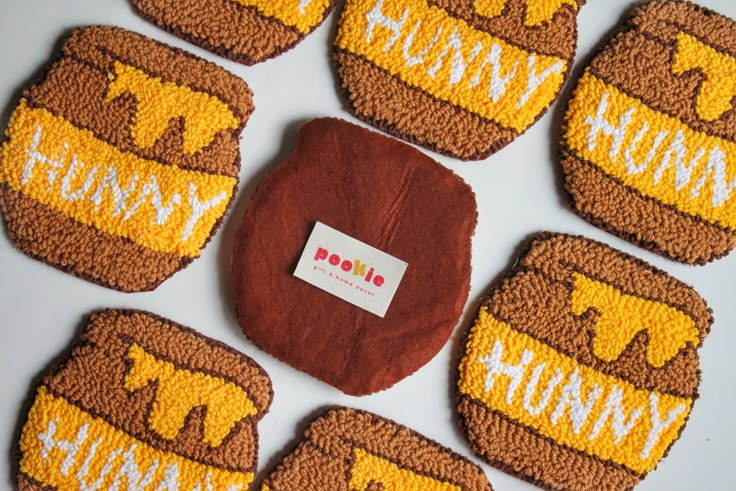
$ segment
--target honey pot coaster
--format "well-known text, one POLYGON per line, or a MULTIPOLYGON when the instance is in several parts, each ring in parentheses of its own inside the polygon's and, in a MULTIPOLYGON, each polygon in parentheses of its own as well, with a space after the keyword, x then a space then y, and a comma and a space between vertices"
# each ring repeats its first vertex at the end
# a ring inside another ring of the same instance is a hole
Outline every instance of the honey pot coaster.
POLYGON ((577 13, 586 0, 346 0, 334 51, 338 74, 348 108, 358 117, 393 135, 462 160, 480 160, 498 151, 523 133, 544 114, 557 97, 573 63, 577 41, 577 13))
POLYGON ((736 116, 732 102, 736 92, 736 24, 728 18, 688 2, 656 0, 636 8, 625 23, 592 61, 580 80, 568 108, 562 139, 562 163, 566 184, 577 213, 594 224, 638 245, 677 261, 693 264, 702 264, 726 255, 736 244, 736 116))
POLYGON ((336 0, 129 0, 139 14, 152 23, 190 42, 224 57, 243 64, 251 65, 276 56, 294 47, 322 23, 336 5, 336 0))
POLYGON ((26 90, 11 117, 0 154, 0 202, 10 238, 18 249, 55 267, 98 284, 126 292, 151 290, 195 259, 217 229, 237 187, 240 164, 239 137, 253 109, 251 93, 245 82, 215 65, 135 33, 112 27, 88 27, 75 30, 63 46, 61 55, 35 84, 26 90))
POLYGON ((664 457, 683 430, 697 395, 700 376, 698 350, 713 320, 705 301, 691 288, 647 264, 603 244, 580 237, 546 233, 536 236, 518 263, 483 304, 467 338, 459 372, 459 411, 464 429, 474 451, 492 465, 550 490, 631 489, 664 457))
POLYGON ((315 420, 305 432, 305 437, 295 450, 284 458, 275 471, 268 476, 262 486, 261 491, 340 491, 361 490, 368 491, 391 490, 416 491, 493 491, 481 468, 454 452, 395 422, 364 411, 338 407, 330 410, 315 420))
POLYGON ((248 490, 253 480, 258 458, 258 422, 268 411, 273 395, 269 376, 253 360, 225 345, 163 318, 141 311, 107 310, 92 316, 84 334, 67 357, 50 370, 38 389, 20 437, 18 484, 20 491, 87 489, 190 490, 248 490))
POLYGON ((469 292, 471 267, 471 241, 477 218, 476 202, 471 188, 455 173, 408 145, 338 119, 324 118, 307 123, 298 131, 293 154, 265 179, 255 193, 248 210, 236 234, 232 259, 235 306, 244 333, 260 348, 279 359, 351 395, 364 395, 387 389, 428 363, 446 343, 462 312, 469 292), (385 254, 408 265, 384 314, 372 312, 330 292, 345 293, 347 297, 370 303, 382 296, 396 275, 385 275, 385 254), (307 265, 306 272, 322 279, 327 290, 294 275, 302 259, 307 265), (316 243, 310 239, 330 228, 333 232, 316 243), (350 246, 358 241, 363 244, 358 251, 350 246))

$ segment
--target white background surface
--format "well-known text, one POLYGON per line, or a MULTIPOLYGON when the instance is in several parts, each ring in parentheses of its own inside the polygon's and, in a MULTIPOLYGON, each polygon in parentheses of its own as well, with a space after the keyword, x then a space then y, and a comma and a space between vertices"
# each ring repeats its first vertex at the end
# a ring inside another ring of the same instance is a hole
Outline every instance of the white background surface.
MULTIPOLYGON (((311 118, 329 115, 355 121, 343 108, 334 83, 329 54, 338 18, 334 14, 297 48, 276 59, 250 68, 223 60, 174 37, 137 18, 125 0, 0 0, 0 124, 4 129, 10 110, 17 104, 21 89, 55 53, 60 37, 70 28, 91 24, 113 24, 137 31, 211 59, 246 80, 254 91, 256 110, 243 134, 241 185, 235 206, 201 258, 151 293, 123 294, 88 283, 58 271, 15 250, 4 232, 0 234, 0 451, 0 489, 12 489, 15 450, 21 411, 34 379, 73 339, 83 318, 93 310, 110 307, 146 309, 192 327, 253 357, 271 375, 276 395, 273 406, 260 425, 260 470, 270 470, 285 447, 293 444, 310 414, 328 405, 341 404, 369 410, 407 425, 476 461, 455 422, 453 366, 457 363, 458 343, 492 280, 512 264, 516 248, 528 235, 543 230, 582 234, 636 255, 694 286, 714 310, 716 322, 700 353, 703 383, 688 425, 668 457, 638 488, 644 490, 736 490, 736 358, 733 354, 736 343, 736 254, 704 267, 681 266, 628 244, 592 226, 572 213, 562 191, 556 155, 559 125, 574 79, 566 85, 560 101, 528 133, 485 162, 465 163, 429 153, 464 178, 476 191, 480 214, 474 242, 472 288, 465 314, 451 340, 434 360, 413 376, 381 394, 353 399, 269 357, 244 338, 236 321, 232 300, 229 260, 233 235, 259 182, 289 154, 297 127, 311 118)), ((582 64, 633 4, 630 0, 590 0, 581 11, 579 53, 572 77, 579 75, 582 64)), ((484 465, 493 487, 501 491, 535 489, 523 482, 484 465)), ((736 19, 736 2, 728 0, 700 0, 703 4, 736 19)))

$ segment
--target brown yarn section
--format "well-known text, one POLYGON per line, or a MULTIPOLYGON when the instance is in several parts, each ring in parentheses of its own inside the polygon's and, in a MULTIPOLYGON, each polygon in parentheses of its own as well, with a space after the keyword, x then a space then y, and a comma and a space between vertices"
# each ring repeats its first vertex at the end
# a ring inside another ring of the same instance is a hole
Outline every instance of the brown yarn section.
MULTIPOLYGON (((124 152, 165 165, 237 178, 240 167, 239 136, 254 108, 250 89, 244 81, 212 63, 135 33, 107 26, 76 29, 64 45, 60 56, 36 83, 24 92, 23 97, 31 108, 42 108, 124 152), (207 147, 191 155, 183 150, 185 123, 182 118, 172 120, 163 136, 150 148, 137 147, 131 134, 138 103, 134 95, 126 93, 110 102, 105 101, 116 61, 135 67, 153 77, 211 95, 228 105, 238 120, 237 129, 219 131, 207 147)), ((170 276, 190 263, 193 259, 150 250, 122 237, 117 237, 91 228, 3 187, 0 191, 0 205, 4 211, 10 237, 22 251, 67 272, 95 283, 125 292, 151 291, 170 276)), ((210 232, 210 239, 221 223, 219 219, 210 232)))
MULTIPOLYGON (((395 422, 367 412, 345 408, 333 408, 313 422, 305 432, 305 440, 279 464, 276 470, 268 476, 265 483, 273 491, 314 491, 328 489, 336 491, 348 491, 355 449, 361 449, 419 475, 457 486, 464 491, 492 491, 491 486, 481 469, 470 461, 435 442, 395 422)), ((373 489, 378 490, 383 488, 380 482, 373 482, 373 489)))
POLYGON ((566 173, 567 186, 577 212, 596 225, 630 241, 641 245, 668 258, 695 264, 703 263, 712 258, 722 257, 736 246, 736 234, 712 224, 685 214, 671 207, 667 207, 612 178, 593 165, 578 158, 568 151, 562 150, 562 164, 566 173), (611 203, 617 203, 621 208, 616 213, 611 213, 611 203), (638 224, 636 230, 632 230, 631 223, 638 224), (695 241, 690 235, 701 238, 695 241))
MULTIPOLYGON (((474 0, 428 0, 429 4, 443 9, 464 20, 470 25, 479 30, 491 33, 525 50, 549 56, 555 56, 568 60, 571 64, 574 58, 577 44, 576 12, 571 6, 564 4, 555 14, 551 21, 545 22, 538 26, 525 26, 527 0, 508 0, 502 13, 498 17, 490 18, 479 15, 473 6, 474 0)), ((578 9, 585 4, 587 0, 578 0, 578 9)))
MULTIPOLYGON (((334 47, 334 59, 346 106, 357 117, 390 134, 437 152, 466 161, 484 159, 499 151, 523 133, 502 126, 433 96, 402 81, 398 78, 361 57, 334 47)), ((526 0, 509 0, 502 14, 492 19, 478 15, 473 8, 473 0, 428 0, 429 5, 444 9, 451 15, 463 20, 475 29, 488 33, 529 52, 561 57, 567 61, 566 80, 569 75, 577 45, 577 12, 568 5, 563 5, 550 21, 531 27, 524 25, 526 13, 526 0)), ((548 106, 536 116, 535 122, 546 113, 548 106)), ((587 0, 578 0, 578 10, 587 0)))
POLYGON ((336 49, 334 55, 339 75, 345 86, 350 87, 344 97, 351 111, 359 117, 368 116, 378 128, 418 144, 429 146, 437 152, 467 160, 481 159, 488 155, 488 138, 495 142, 494 151, 499 150, 519 136, 514 130, 503 127, 450 103, 438 100, 426 93, 407 84, 358 55, 336 49), (407 106, 417 109, 400 118, 396 116, 405 111, 407 106), (442 120, 445 124, 434 124, 442 120))
POLYGON ((425 365, 445 345, 461 314, 469 293, 471 265, 471 239, 475 228, 477 213, 473 191, 458 176, 410 146, 338 119, 324 118, 311 121, 298 131, 294 153, 261 183, 234 240, 233 265, 234 296, 240 325, 246 335, 265 351, 295 367, 351 395, 364 395, 387 389, 425 365), (380 318, 293 276, 294 270, 314 225, 318 221, 410 264, 385 317, 380 318))
POLYGON ((17 489, 20 491, 56 491, 55 488, 46 486, 36 481, 21 473, 19 473, 17 477, 17 489))
POLYGON ((8 235, 18 248, 28 254, 64 271, 90 281, 97 282, 104 278, 104 286, 126 292, 150 291, 172 274, 188 264, 190 260, 177 255, 152 251, 125 238, 111 235, 76 221, 4 185, 0 185, 0 207, 7 218, 8 235), (152 276, 150 272, 155 272, 158 276, 152 276))
MULTIPOLYGON (((256 8, 241 5, 231 0, 131 0, 132 5, 141 16, 150 22, 192 43, 228 59, 248 65, 252 65, 280 55, 296 45, 306 36, 299 31, 282 23, 277 19, 262 15, 256 8)), ((338 1, 332 0, 330 7, 326 9, 323 20, 329 15, 338 1)))
MULTIPOLYGON (((691 35, 718 51, 736 58, 736 25, 733 20, 687 1, 675 0, 653 0, 633 10, 630 17, 591 62, 589 69, 592 74, 642 102, 652 109, 679 120, 694 130, 730 141, 736 141, 736 110, 731 109, 714 121, 703 120, 696 113, 696 100, 705 77, 701 70, 693 70, 680 74, 673 73, 672 65, 677 47, 677 34, 683 32, 691 35)), ((578 214, 595 225, 637 245, 676 261, 701 265, 727 255, 736 245, 736 235, 733 230, 713 224, 647 197, 601 172, 582 160, 563 143, 561 158, 567 188, 578 214)))
POLYGON ((233 471, 255 471, 258 457, 257 422, 268 411, 273 395, 269 376, 253 360, 225 345, 205 337, 192 330, 146 312, 109 310, 92 316, 86 332, 67 360, 61 363, 56 370, 45 378, 43 384, 49 391, 156 449, 174 453, 204 464, 233 471), (127 354, 134 343, 155 357, 172 363, 178 368, 207 374, 225 379, 244 389, 258 409, 258 413, 237 423, 220 446, 213 448, 203 441, 205 408, 194 409, 189 415, 181 432, 170 442, 148 427, 148 419, 157 391, 155 383, 132 393, 125 388, 124 380, 131 367, 127 354))
MULTIPOLYGON (((690 287, 642 261, 601 243, 577 236, 549 233, 541 233, 532 238, 516 264, 482 306, 498 319, 584 365, 627 382, 639 389, 693 400, 697 399, 700 380, 698 350, 712 323, 712 313, 703 299, 690 287), (580 316, 572 315, 571 302, 575 272, 612 286, 624 294, 667 304, 692 318, 699 333, 698 346, 688 344, 659 369, 647 363, 648 332, 639 332, 616 360, 607 362, 595 356, 592 344, 599 312, 593 308, 580 316)), ((630 489, 644 477, 622 466, 556 443, 551 439, 463 394, 457 402, 463 428, 474 451, 493 466, 548 489, 630 489)))
POLYGON ((585 491, 593 489, 630 490, 639 482, 640 477, 623 467, 593 459, 581 452, 558 445, 546 438, 535 433, 532 429, 513 422, 496 412, 492 411, 464 396, 460 398, 459 408, 462 418, 462 422, 474 451, 495 467, 546 489, 585 491))

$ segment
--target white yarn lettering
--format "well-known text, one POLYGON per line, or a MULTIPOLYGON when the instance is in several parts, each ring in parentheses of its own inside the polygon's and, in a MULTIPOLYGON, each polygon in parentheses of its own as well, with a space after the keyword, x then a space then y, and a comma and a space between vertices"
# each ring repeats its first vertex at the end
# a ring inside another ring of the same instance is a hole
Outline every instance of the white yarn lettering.
POLYGON ((453 87, 462 80, 469 64, 479 55, 483 47, 482 43, 478 40, 475 44, 468 59, 464 59, 462 52, 463 43, 459 32, 457 26, 449 39, 443 50, 432 67, 427 71, 428 75, 434 79, 442 66, 447 55, 452 48, 454 53, 451 69, 449 87, 453 87))
POLYGON ((667 151, 660 165, 654 173, 653 180, 655 184, 659 183, 666 169, 670 167, 674 156, 675 164, 675 190, 679 191, 683 187, 689 184, 693 170, 705 153, 703 149, 699 148, 695 156, 691 161, 689 167, 683 164, 687 151, 685 144, 685 138, 683 133, 680 129, 676 134, 674 139, 667 151))
POLYGON ((75 154, 66 173, 62 179, 61 192, 62 198, 69 201, 76 201, 85 197, 94 183, 94 180, 98 170, 99 170, 99 166, 95 166, 89 171, 83 184, 76 192, 71 192, 71 182, 75 177, 77 166, 84 167, 84 163, 78 161, 76 153, 75 154))
POLYGON ((687 409, 682 403, 669 411, 665 420, 660 420, 659 415, 658 403, 659 401, 658 396, 654 393, 650 393, 650 416, 651 428, 649 432, 643 449, 640 458, 644 459, 648 458, 653 448, 658 441, 661 434, 672 425, 677 417, 687 409))
POLYGON ((608 121, 605 116, 608 106, 609 93, 605 93, 602 97, 596 113, 596 117, 587 116, 585 122, 590 128, 588 139, 588 151, 592 152, 597 146, 598 137, 601 132, 607 136, 613 137, 613 139, 609 155, 612 161, 617 162, 622 144, 626 135, 627 126, 631 123, 635 110, 634 108, 630 109, 620 117, 618 127, 608 121))
POLYGON ((102 469, 96 481, 91 485, 87 484, 86 477, 89 473, 90 469, 89 468, 91 463, 95 456, 98 447, 104 439, 100 438, 93 443, 82 465, 76 475, 81 491, 96 491, 102 484, 105 478, 112 470, 113 463, 121 452, 119 449, 110 452, 102 469))
POLYGON ((515 76, 518 70, 519 62, 517 59, 512 70, 504 76, 501 75, 501 63, 502 49, 500 45, 494 43, 491 47, 490 51, 482 63, 479 69, 469 85, 470 89, 476 86, 480 83, 482 73, 486 66, 490 64, 492 68, 489 86, 489 96, 493 102, 498 102, 502 96, 506 93, 508 84, 515 76))
POLYGON ((300 2, 298 6, 298 9, 299 13, 303 16, 306 12, 306 8, 315 0, 300 0, 300 2))
POLYGON ((374 29, 379 26, 392 30, 393 34, 383 49, 384 52, 388 52, 400 38, 404 26, 410 12, 410 7, 406 7, 400 20, 396 20, 386 16, 382 12, 384 0, 378 0, 372 10, 366 14, 367 25, 366 32, 366 42, 369 43, 372 41, 374 29))
POLYGON ((569 406, 569 417, 572 423, 573 431, 577 435, 587 420, 594 405, 601 393, 601 388, 596 384, 588 394, 586 403, 583 403, 581 396, 581 389, 582 381, 577 366, 570 376, 568 384, 563 387, 562 394, 556 409, 551 416, 551 422, 556 425, 569 406))
POLYGON ((726 173, 726 163, 725 161, 726 155, 717 145, 711 151, 707 165, 702 175, 693 189, 691 195, 691 199, 697 198, 709 175, 713 174, 713 184, 712 205, 715 209, 721 206, 730 199, 730 194, 736 186, 736 175, 728 185, 726 182, 727 178, 726 173))
POLYGON ((123 454, 124 462, 118 471, 111 486, 108 489, 108 491, 117 491, 124 476, 126 478, 127 486, 127 491, 144 491, 147 486, 152 482, 153 476, 159 465, 158 460, 154 460, 143 477, 135 460, 135 453, 136 445, 132 444, 127 451, 123 454))
POLYGON ((189 204, 192 209, 190 217, 186 224, 182 238, 182 242, 186 242, 193 233, 196 224, 199 220, 207 211, 216 206, 221 202, 226 199, 227 195, 225 192, 220 193, 206 202, 200 202, 197 193, 197 188, 193 183, 189 183, 189 204))
MULTIPOLYGON (((168 205, 164 207, 162 196, 155 175, 151 175, 149 182, 144 185, 140 196, 138 200, 123 217, 123 220, 126 221, 134 215, 142 203, 151 195, 150 203, 156 211, 156 225, 164 225, 168 220, 175 207, 181 204, 181 196, 178 192, 173 194, 168 205)), ((190 183, 190 186, 194 185, 190 183)))
POLYGON ((656 155, 657 151, 669 132, 665 130, 659 132, 656 137, 648 153, 644 162, 640 164, 636 164, 632 155, 639 143, 649 130, 648 122, 644 122, 641 129, 639 130, 630 146, 624 151, 625 165, 629 175, 635 175, 640 173, 647 169, 656 155))
POLYGON ((552 75, 561 72, 564 67, 563 62, 558 60, 551 66, 544 70, 541 74, 537 74, 535 66, 536 62, 536 58, 534 55, 530 55, 527 62, 528 66, 527 90, 519 99, 517 103, 517 109, 521 109, 529 100, 534 92, 552 75))
POLYGON ((60 469, 62 475, 67 476, 75 461, 77 453, 87 437, 88 424, 82 426, 78 429, 75 441, 71 442, 63 440, 54 440, 55 433, 56 433, 58 418, 49 422, 46 432, 39 434, 37 438, 44 444, 40 452, 41 459, 45 461, 49 458, 49 454, 55 447, 67 453, 62 463, 60 469))
POLYGON ((594 425, 593 429, 589 437, 590 441, 594 440, 600 433, 612 415, 613 417, 612 427, 615 438, 613 443, 617 444, 629 433, 640 417, 642 413, 642 408, 636 408, 631 411, 627 420, 625 413, 625 408, 623 405, 623 392, 618 386, 614 385, 611 390, 604 409, 599 418, 594 425))
POLYGON ((119 215, 126 210, 127 206, 126 202, 129 197, 137 187, 137 183, 139 179, 138 175, 133 175, 128 186, 124 191, 120 186, 118 179, 118 173, 117 169, 109 166, 107 174, 100 183, 91 200, 97 208, 101 205, 105 189, 109 189, 112 194, 114 205, 112 216, 114 217, 119 215))
POLYGON ((49 187, 54 183, 59 169, 63 167, 64 160, 63 155, 67 153, 69 149, 68 143, 64 143, 62 152, 54 159, 49 158, 38 150, 43 134, 42 125, 38 125, 29 148, 25 149, 25 153, 29 156, 22 173, 21 185, 25 186, 32 177, 36 163, 45 164, 52 168, 47 170, 47 180, 49 187))
POLYGON ((415 36, 421 25, 422 21, 418 20, 413 31, 405 38, 402 50, 404 58, 408 67, 411 67, 423 63, 426 55, 436 44, 442 32, 442 27, 440 26, 428 45, 415 56, 411 56, 409 51, 413 44, 415 36))
POLYGON ((526 387, 523 402, 523 407, 530 415, 535 416, 545 410, 549 403, 552 394, 564 377, 560 369, 555 369, 555 374, 549 382, 546 388, 543 392, 539 402, 535 407, 532 403, 532 399, 536 390, 541 375, 546 367, 546 363, 538 364, 533 372, 532 376, 526 387))
POLYGON ((495 379, 497 375, 505 375, 511 378, 507 391, 506 400, 506 404, 512 404, 515 393, 523 378, 527 365, 532 361, 534 354, 526 348, 522 354, 520 362, 516 365, 505 364, 501 362, 503 347, 501 341, 497 340, 494 344, 491 354, 481 358, 478 360, 486 365, 487 375, 485 386, 485 391, 490 392, 493 388, 495 384, 495 379))

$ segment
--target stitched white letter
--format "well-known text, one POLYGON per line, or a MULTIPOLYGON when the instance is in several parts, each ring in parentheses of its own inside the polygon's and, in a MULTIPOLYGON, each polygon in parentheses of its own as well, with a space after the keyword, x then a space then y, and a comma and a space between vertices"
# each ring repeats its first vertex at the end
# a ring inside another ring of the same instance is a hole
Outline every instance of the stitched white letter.
POLYGON ((520 98, 517 104, 517 109, 521 109, 529 100, 534 92, 553 74, 561 72, 564 66, 562 61, 558 61, 538 75, 535 68, 536 58, 533 54, 528 57, 528 65, 527 90, 520 98))
POLYGON ((87 438, 87 434, 88 424, 82 426, 78 429, 75 441, 71 442, 63 440, 55 440, 54 438, 56 431, 56 423, 58 419, 49 422, 46 432, 39 434, 37 438, 44 444, 40 454, 44 461, 49 457, 49 454, 55 447, 67 453, 62 463, 60 470, 63 476, 68 476, 69 471, 75 462, 76 456, 81 446, 87 438))
POLYGON ((38 151, 43 133, 42 127, 38 125, 30 147, 24 150, 29 157, 24 167, 22 174, 21 184, 25 186, 32 177, 36 162, 39 162, 47 165, 52 168, 47 170, 48 185, 51 186, 55 181, 59 169, 63 166, 64 156, 69 148, 68 144, 64 143, 62 152, 58 155, 56 160, 51 159, 38 151))
POLYGON ((500 75, 502 67, 501 63, 502 49, 498 44, 493 44, 489 53, 481 65, 475 76, 470 82, 469 87, 472 88, 478 85, 483 71, 486 66, 490 64, 492 68, 489 86, 489 96, 493 102, 497 102, 506 92, 508 83, 516 75, 519 64, 518 59, 515 63, 514 67, 509 73, 504 76, 500 75))
POLYGON ((635 163, 632 154, 649 129, 648 123, 644 122, 640 131, 636 134, 634 139, 630 146, 624 151, 625 165, 629 175, 635 175, 640 173, 647 169, 656 155, 657 151, 665 138, 669 133, 665 130, 660 131, 657 135, 644 162, 640 164, 635 163))
POLYGON ((694 157, 690 162, 690 165, 686 166, 682 163, 688 150, 685 146, 685 138, 683 133, 680 129, 676 134, 674 139, 667 151, 660 165, 655 172, 653 179, 654 185, 659 183, 666 169, 670 167, 674 156, 676 169, 675 186, 675 190, 678 191, 690 182, 693 169, 696 167, 699 161, 705 155, 705 150, 699 148, 694 157))
POLYGON ((406 7, 400 20, 391 19, 383 14, 382 11, 384 0, 378 0, 373 8, 366 16, 367 21, 366 36, 366 42, 370 43, 372 39, 374 29, 378 26, 384 27, 390 29, 393 33, 393 35, 384 47, 383 52, 389 51, 398 40, 401 35, 402 30, 410 12, 410 7, 406 7))
POLYGON ((125 476, 127 484, 127 491, 144 491, 147 486, 151 483, 153 476, 159 465, 158 459, 153 461, 145 475, 146 476, 142 476, 135 459, 134 453, 136 445, 132 444, 127 451, 123 454, 124 462, 118 471, 111 486, 108 489, 108 491, 117 491, 120 485, 123 476, 125 476))
POLYGON ((313 0, 300 0, 300 2, 298 6, 298 10, 301 15, 304 15, 306 12, 306 7, 310 4, 311 4, 313 0))
POLYGON ((410 55, 409 51, 413 44, 415 36, 420 26, 422 21, 418 20, 415 25, 414 29, 406 38, 403 45, 403 55, 408 67, 414 66, 423 62, 426 55, 436 44, 442 32, 442 27, 440 26, 428 45, 414 57, 410 55))
POLYGON ((181 239, 184 243, 193 234, 195 226, 198 221, 205 213, 207 211, 214 207, 227 198, 227 194, 223 192, 217 195, 206 202, 200 202, 197 193, 197 188, 193 183, 189 183, 189 203, 192 209, 192 212, 189 219, 186 224, 184 232, 181 239))
POLYGON ((113 197, 114 207, 112 216, 117 216, 127 208, 126 202, 128 198, 136 188, 139 177, 135 175, 132 176, 128 186, 125 190, 122 190, 119 184, 117 176, 118 176, 117 169, 113 167, 110 167, 107 174, 100 183, 91 200, 98 209, 102 202, 102 197, 105 189, 109 189, 113 197))
POLYGON ((666 420, 660 420, 658 406, 659 399, 655 393, 650 393, 650 420, 652 426, 641 454, 639 458, 644 459, 648 458, 652 449, 658 441, 660 436, 666 429, 670 427, 675 420, 686 408, 682 403, 668 412, 666 420))
POLYGON ((588 139, 588 151, 592 152, 597 146, 597 140, 600 132, 613 138, 609 156, 614 162, 617 161, 621 146, 626 134, 626 128, 631 123, 635 108, 629 110, 620 117, 618 127, 614 126, 604 117, 608 106, 608 100, 609 94, 605 93, 602 97, 597 112, 596 117, 587 116, 585 122, 590 128, 588 139))
POLYGON ((157 486, 156 491, 179 491, 179 485, 178 480, 179 474, 178 465, 175 463, 171 463, 165 471, 164 479, 160 482, 158 488, 157 486))
POLYGON ((713 185, 712 206, 715 208, 719 207, 730 199, 730 194, 736 186, 736 176, 728 185, 726 182, 726 154, 716 145, 711 152, 709 158, 707 165, 691 194, 691 199, 698 197, 702 188, 707 180, 708 176, 713 172, 713 185))
POLYGON ((152 195, 150 201, 156 212, 156 224, 160 225, 164 225, 173 211, 175 206, 181 205, 181 195, 177 193, 173 194, 168 205, 164 206, 162 202, 162 196, 155 175, 151 175, 150 181, 144 185, 140 196, 138 200, 124 216, 122 219, 126 221, 134 215, 139 207, 146 199, 150 195, 152 195))
POLYGON ((563 389, 562 394, 557 407, 551 417, 551 422, 556 425, 568 406, 569 406, 569 417, 572 423, 574 433, 578 434, 588 418, 593 406, 600 395, 601 391, 600 387, 596 383, 593 389, 589 392, 586 403, 584 405, 581 398, 581 387, 582 381, 577 368, 575 370, 570 377, 568 383, 563 389))
POLYGON ((89 171, 85 180, 81 187, 75 192, 71 192, 71 182, 75 177, 77 166, 84 167, 85 163, 77 161, 77 155, 74 154, 69 168, 62 179, 61 192, 62 198, 68 201, 76 201, 85 197, 94 182, 94 179, 99 168, 99 166, 95 166, 89 171))
POLYGON ((434 78, 441 67, 446 56, 451 48, 455 51, 451 68, 450 83, 451 88, 460 81, 464 75, 468 65, 476 58, 482 49, 482 44, 479 40, 473 48, 469 58, 466 62, 462 54, 462 41, 458 29, 456 28, 433 66, 427 72, 430 77, 434 78))
POLYGON ((542 394, 540 401, 536 407, 532 405, 532 399, 536 390, 541 375, 545 368, 546 364, 542 363, 536 367, 529 382, 526 387, 523 402, 523 406, 530 415, 535 416, 541 413, 548 405, 553 392, 563 378, 562 372, 558 369, 555 369, 555 373, 542 394))
POLYGON ((628 434, 642 414, 642 408, 636 408, 630 412, 628 419, 626 418, 625 411, 623 404, 623 392, 618 386, 614 385, 608 398, 604 409, 599 418, 594 425, 593 429, 589 437, 590 441, 594 440, 600 433, 610 418, 613 413, 612 429, 615 436, 614 443, 618 444, 622 438, 628 434))
POLYGON ((501 362, 503 346, 500 340, 496 340, 490 355, 479 358, 479 362, 484 363, 486 367, 487 373, 485 388, 485 392, 490 392, 494 387, 496 375, 505 375, 511 378, 507 391, 506 400, 506 404, 512 404, 515 393, 523 378, 527 365, 533 360, 534 353, 526 349, 523 351, 519 364, 515 365, 509 365, 501 362))
POLYGON ((109 454, 104 466, 101 470, 99 475, 95 482, 90 485, 86 483, 86 477, 90 470, 89 468, 99 446, 103 442, 102 438, 100 438, 92 444, 82 466, 81 466, 76 475, 81 491, 96 491, 103 483, 107 475, 111 472, 113 463, 120 453, 120 450, 116 449, 109 454))

